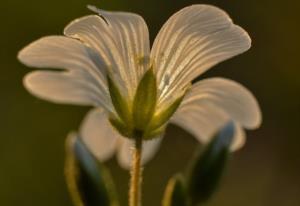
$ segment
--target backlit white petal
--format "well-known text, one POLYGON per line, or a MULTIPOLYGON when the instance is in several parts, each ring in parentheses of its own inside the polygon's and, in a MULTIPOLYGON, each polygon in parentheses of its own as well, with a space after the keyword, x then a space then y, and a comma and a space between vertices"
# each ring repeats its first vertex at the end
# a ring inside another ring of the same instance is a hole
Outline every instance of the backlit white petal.
POLYGON ((102 109, 95 109, 90 111, 84 120, 80 130, 80 135, 83 141, 91 151, 98 159, 100 161, 105 161, 112 157, 116 150, 118 138, 122 138, 114 129, 109 122, 107 115, 102 109))
POLYGON ((234 151, 235 151, 241 148, 245 145, 246 141, 246 135, 244 129, 237 123, 235 123, 235 136, 234 138, 235 140, 231 146, 231 150, 234 151))
POLYGON ((88 71, 96 77, 100 79, 106 79, 105 71, 100 67, 104 67, 104 63, 97 54, 94 50, 81 43, 80 41, 70 38, 62 36, 48 36, 40 39, 30 44, 20 51, 18 57, 21 62, 30 67, 60 69, 77 70, 81 70, 88 71))
POLYGON ((153 48, 151 52, 151 58, 154 62, 154 68, 156 72, 160 90, 159 105, 164 105, 175 98, 179 97, 190 82, 198 76, 216 64, 243 52, 250 49, 251 41, 247 33, 241 28, 233 24, 229 16, 222 10, 213 6, 205 5, 192 5, 181 10, 173 15, 165 24, 159 33, 154 42, 153 48))
MULTIPOLYGON (((175 114, 172 118, 171 122, 181 127, 187 131, 191 134, 201 143, 206 144, 210 142, 216 133, 226 125, 230 120, 229 116, 221 109, 210 104, 207 104, 204 102, 191 106, 187 107, 181 107, 175 114)), ((231 148, 233 150, 239 149, 243 145, 245 141, 245 136, 243 131, 241 127, 235 122, 235 128, 236 130, 233 142, 231 148)))
POLYGON ((77 40, 61 36, 50 36, 39 39, 26 47, 19 53, 18 57, 21 62, 29 66, 48 69, 61 69, 68 70, 68 72, 35 72, 27 75, 24 81, 26 87, 31 92, 39 97, 52 101, 62 103, 68 103, 93 105, 100 104, 106 108, 111 108, 107 86, 106 87, 105 71, 100 68, 104 66, 103 62, 93 49, 86 46, 77 40), (96 94, 91 94, 93 90, 96 94))
POLYGON ((149 46, 149 35, 147 26, 142 17, 133 13, 117 12, 109 12, 98 9, 99 15, 91 15, 76 20, 70 23, 65 29, 65 35, 79 39, 91 47, 95 49, 104 60, 106 67, 110 72, 112 76, 122 89, 124 94, 126 94, 131 98, 133 95, 139 81, 144 73, 148 68, 149 55, 150 51, 149 46))
MULTIPOLYGON (((132 160, 132 152, 134 144, 133 141, 125 138, 121 138, 123 139, 119 139, 118 151, 117 156, 119 163, 124 169, 129 169, 131 168, 132 160)), ((142 158, 142 162, 143 166, 145 164, 153 158, 160 146, 162 140, 161 136, 156 138, 152 140, 144 141, 143 142, 142 158)))
POLYGON ((200 81, 193 85, 193 86, 187 94, 182 103, 181 107, 192 107, 199 104, 211 104, 222 109, 224 111, 229 115, 229 117, 237 122, 242 126, 248 129, 254 129, 260 126, 262 120, 260 108, 257 101, 253 95, 250 91, 240 84, 231 80, 222 78, 211 78, 200 81))
POLYGON ((88 105, 97 106, 102 105, 103 100, 99 99, 102 94, 100 90, 90 81, 87 80, 91 77, 82 78, 82 75, 77 74, 78 72, 71 71, 71 72, 42 71, 35 71, 26 75, 24 79, 24 85, 29 92, 38 97, 55 103, 63 103, 83 105, 88 105))

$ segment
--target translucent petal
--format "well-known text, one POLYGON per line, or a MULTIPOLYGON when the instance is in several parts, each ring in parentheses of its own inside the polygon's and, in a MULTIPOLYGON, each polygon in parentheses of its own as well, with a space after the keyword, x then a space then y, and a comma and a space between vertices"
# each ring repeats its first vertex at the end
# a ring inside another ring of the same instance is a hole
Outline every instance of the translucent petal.
POLYGON ((112 127, 108 120, 107 115, 102 109, 95 109, 90 112, 84 120, 80 131, 80 135, 83 141, 95 156, 101 161, 105 161, 112 157, 116 150, 118 138, 122 138, 112 127))
POLYGON ((155 40, 151 54, 151 58, 154 62, 154 68, 156 72, 160 90, 159 105, 164 105, 181 95, 192 80, 216 64, 243 52, 249 49, 251 45, 251 40, 247 33, 241 28, 235 25, 227 14, 220 9, 213 6, 205 5, 193 5, 183 9, 176 13, 165 23, 155 40))
POLYGON ((260 108, 255 97, 250 91, 240 84, 231 80, 222 78, 211 78, 204 80, 200 81, 193 85, 193 86, 187 94, 182 103, 181 107, 184 108, 193 107, 199 105, 207 104, 211 104, 221 109, 227 113, 230 118, 237 122, 242 126, 248 129, 254 129, 260 126, 262 120, 260 108))
POLYGON ((68 70, 70 72, 61 72, 57 71, 47 72, 35 72, 26 76, 24 82, 27 89, 31 92, 39 97, 52 101, 62 103, 67 103, 95 105, 95 103, 100 104, 106 108, 111 108, 105 77, 105 72, 103 69, 103 62, 93 49, 86 46, 79 41, 69 38, 61 36, 49 36, 40 39, 32 43, 19 52, 18 58, 21 62, 29 66, 48 69, 51 68, 68 70), (78 92, 74 90, 79 89, 78 92), (91 96, 93 100, 91 102, 91 96), (90 93, 95 92, 95 94, 90 93))
MULTIPOLYGON (((132 154, 133 147, 134 145, 132 140, 124 138, 123 138, 119 141, 117 157, 120 165, 125 169, 129 169, 131 168, 132 154)), ((158 137, 152 140, 143 141, 142 159, 142 163, 143 165, 145 164, 152 159, 158 150, 161 143, 162 139, 161 137, 158 137)))
POLYGON ((89 77, 84 78, 76 72, 66 72, 44 71, 35 71, 26 75, 24 79, 24 84, 27 90, 34 95, 40 98, 56 103, 65 103, 72 104, 85 105, 100 106, 103 101, 98 97, 102 95, 100 90, 92 83, 88 81, 89 77))
MULTIPOLYGON (((206 144, 211 141, 215 134, 230 121, 230 117, 223 111, 221 109, 210 104, 205 104, 207 103, 203 102, 196 105, 185 107, 180 108, 175 114, 171 120, 171 122, 181 127, 187 131, 191 134, 201 143, 206 144)), ((235 123, 236 130, 233 142, 231 148, 232 150, 236 150, 243 146, 245 141, 245 136, 243 130, 238 123, 235 123)))
POLYGON ((235 123, 235 140, 231 146, 231 150, 233 151, 237 150, 241 148, 245 145, 246 141, 246 135, 244 129, 239 125, 241 124, 235 123))
POLYGON ((98 15, 92 15, 77 19, 69 24, 65 29, 65 35, 79 39, 96 50, 102 58, 115 81, 119 83, 120 89, 131 98, 132 98, 138 82, 144 73, 148 68, 149 56, 150 51, 149 46, 149 35, 147 26, 142 17, 136 14, 120 12, 109 12, 93 8, 95 10, 100 14, 98 15))

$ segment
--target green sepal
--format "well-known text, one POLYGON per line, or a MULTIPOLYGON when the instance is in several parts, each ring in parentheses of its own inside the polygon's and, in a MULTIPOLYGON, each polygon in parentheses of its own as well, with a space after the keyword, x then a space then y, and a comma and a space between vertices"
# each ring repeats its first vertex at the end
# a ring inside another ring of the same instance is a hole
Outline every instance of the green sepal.
POLYGON ((119 119, 114 117, 110 117, 109 120, 111 124, 122 136, 130 138, 133 138, 132 132, 132 128, 129 128, 128 125, 126 125, 123 121, 119 119))
POLYGON ((143 131, 147 127, 154 113, 156 105, 157 97, 157 91, 156 78, 153 72, 153 69, 149 69, 144 75, 139 84, 137 88, 136 93, 134 98, 133 107, 132 112, 133 110, 133 118, 135 129, 137 129, 143 131))
POLYGON ((185 185, 184 179, 183 179, 182 175, 178 174, 180 175, 176 175, 170 179, 167 185, 164 195, 162 203, 162 206, 187 206, 188 204, 188 200, 185 185))
POLYGON ((188 192, 192 205, 197 205, 200 203, 207 202, 214 193, 218 187, 226 164, 229 152, 230 147, 234 136, 234 124, 231 122, 220 131, 206 147, 202 152, 199 150, 193 161, 192 167, 188 179, 188 192))
POLYGON ((180 105, 184 97, 184 95, 178 98, 171 104, 166 108, 160 112, 154 115, 148 128, 148 130, 155 130, 165 124, 172 116, 176 111, 177 109, 180 105))
POLYGON ((144 139, 148 140, 161 136, 161 134, 163 134, 165 132, 167 124, 166 126, 166 124, 156 129, 152 130, 146 130, 146 132, 144 132, 143 137, 144 139))
POLYGON ((130 103, 123 97, 117 85, 109 75, 107 75, 107 79, 110 96, 114 107, 120 119, 127 124, 130 124, 132 120, 131 117, 130 103))
POLYGON ((73 201, 74 205, 79 206, 118 206, 119 204, 116 195, 114 184, 110 174, 108 170, 105 166, 98 163, 95 157, 89 152, 87 148, 77 135, 78 134, 73 133, 68 136, 66 144, 66 154, 65 171, 66 179, 69 191, 73 201))

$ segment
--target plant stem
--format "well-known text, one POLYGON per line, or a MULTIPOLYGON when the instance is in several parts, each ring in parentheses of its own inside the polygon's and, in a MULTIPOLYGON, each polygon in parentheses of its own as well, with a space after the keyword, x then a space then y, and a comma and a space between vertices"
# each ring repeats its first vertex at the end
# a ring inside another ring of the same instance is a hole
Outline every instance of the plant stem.
POLYGON ((142 172, 141 164, 142 148, 142 137, 136 137, 135 140, 135 147, 134 147, 132 155, 133 155, 132 159, 131 178, 130 184, 129 199, 129 206, 141 206, 141 192, 142 172))

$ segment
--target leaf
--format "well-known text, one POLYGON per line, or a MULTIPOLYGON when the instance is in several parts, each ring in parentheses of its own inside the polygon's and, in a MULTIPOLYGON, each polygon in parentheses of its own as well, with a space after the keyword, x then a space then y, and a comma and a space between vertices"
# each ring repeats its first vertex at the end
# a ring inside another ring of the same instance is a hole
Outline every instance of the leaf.
POLYGON ((157 90, 156 79, 152 69, 149 69, 144 75, 139 84, 134 98, 133 109, 133 116, 134 124, 135 128, 142 131, 146 128, 154 113, 157 97, 157 90))
POLYGON ((220 181, 224 170, 229 152, 229 149, 233 139, 234 135, 234 125, 231 121, 219 132, 203 151, 198 153, 193 161, 193 165, 188 179, 188 193, 190 197, 192 205, 196 205, 200 203, 206 202, 214 193, 218 187, 220 181))
POLYGON ((89 152, 87 148, 75 133, 69 135, 66 145, 67 148, 65 170, 66 178, 68 187, 73 201, 76 206, 118 206, 114 185, 109 172, 103 165, 98 164, 94 156, 89 152))
POLYGON ((128 102, 122 95, 117 85, 109 75, 108 74, 107 78, 110 96, 115 109, 117 113, 120 118, 124 123, 129 124, 131 121, 131 115, 130 106, 128 102))
POLYGON ((182 176, 183 175, 176 175, 170 179, 166 188, 162 204, 162 206, 185 206, 189 205, 187 203, 186 189, 184 184, 184 180, 182 176))

